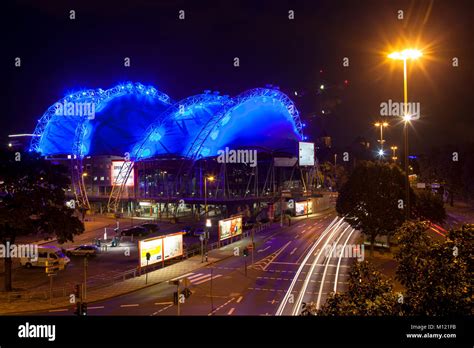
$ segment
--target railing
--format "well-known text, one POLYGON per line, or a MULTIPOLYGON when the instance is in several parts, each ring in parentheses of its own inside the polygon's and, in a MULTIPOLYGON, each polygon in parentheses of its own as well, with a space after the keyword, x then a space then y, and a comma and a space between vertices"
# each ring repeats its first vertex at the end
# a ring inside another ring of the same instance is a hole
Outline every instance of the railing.
MULTIPOLYGON (((74 287, 71 285, 61 287, 57 288, 40 290, 31 290, 0 293, 0 302, 5 301, 9 303, 16 301, 48 300, 55 299, 68 299, 70 295, 74 293, 74 287)), ((87 284, 87 292, 101 289, 145 274, 156 270, 162 268, 161 263, 157 263, 141 269, 137 267, 117 274, 99 281, 95 280, 89 280, 87 284)), ((240 236, 231 238, 220 242, 218 241, 207 245, 208 251, 217 249, 244 239, 248 237, 253 233, 257 233, 262 231, 269 227, 272 223, 268 222, 255 227, 242 233, 240 236)), ((201 253, 201 247, 188 250, 183 254, 182 259, 186 259, 201 253)))

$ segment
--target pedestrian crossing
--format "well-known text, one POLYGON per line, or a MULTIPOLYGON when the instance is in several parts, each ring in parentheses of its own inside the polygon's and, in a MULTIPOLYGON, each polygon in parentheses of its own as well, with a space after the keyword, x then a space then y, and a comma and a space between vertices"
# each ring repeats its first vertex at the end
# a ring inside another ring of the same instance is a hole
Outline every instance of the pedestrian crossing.
POLYGON ((196 273, 192 272, 175 278, 171 281, 187 278, 192 285, 199 285, 207 282, 211 280, 211 277, 213 281, 214 280, 218 278, 222 277, 222 274, 214 274, 213 273, 212 278, 210 273, 196 273))

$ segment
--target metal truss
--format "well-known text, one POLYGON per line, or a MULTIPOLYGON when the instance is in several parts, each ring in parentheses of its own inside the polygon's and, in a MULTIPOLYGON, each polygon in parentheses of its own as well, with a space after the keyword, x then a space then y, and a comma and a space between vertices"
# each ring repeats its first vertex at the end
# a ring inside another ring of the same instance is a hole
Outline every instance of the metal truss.
MULTIPOLYGON (((140 83, 128 83, 117 85, 107 90, 100 89, 90 89, 77 92, 68 95, 57 103, 77 102, 84 103, 93 103, 95 106, 95 112, 100 112, 105 105, 113 99, 129 94, 136 94, 158 99, 165 104, 171 104, 171 100, 169 96, 159 91, 155 87, 149 86, 145 86, 140 83)), ((79 208, 89 209, 90 207, 85 188, 83 177, 82 160, 85 154, 84 142, 84 138, 89 120, 87 117, 81 117, 76 127, 74 140, 71 151, 71 155, 72 185, 79 208)), ((29 150, 41 153, 41 139, 49 123, 56 114, 56 103, 50 107, 39 120, 34 132, 29 150)))
MULTIPOLYGON (((113 185, 109 198, 107 207, 109 212, 117 212, 118 207, 129 176, 133 169, 135 162, 145 159, 146 155, 144 150, 147 142, 156 134, 158 134, 160 129, 167 130, 171 128, 172 124, 187 119, 193 118, 192 109, 196 107, 204 107, 214 104, 224 105, 231 99, 227 96, 222 96, 215 92, 206 91, 202 94, 192 96, 175 103, 167 109, 149 126, 142 141, 133 148, 130 155, 130 162, 124 162, 118 175, 121 184, 113 185)), ((160 133, 160 137, 166 135, 160 133)))
POLYGON ((198 159, 201 155, 200 153, 204 144, 212 132, 222 127, 223 121, 226 117, 230 117, 231 113, 238 107, 249 100, 260 97, 269 98, 275 102, 279 103, 286 108, 293 124, 296 132, 302 140, 305 139, 303 132, 304 125, 301 121, 298 110, 292 101, 288 96, 277 89, 261 88, 256 88, 247 91, 239 95, 233 99, 202 128, 202 129, 191 145, 187 152, 186 157, 192 158, 194 160, 198 159))

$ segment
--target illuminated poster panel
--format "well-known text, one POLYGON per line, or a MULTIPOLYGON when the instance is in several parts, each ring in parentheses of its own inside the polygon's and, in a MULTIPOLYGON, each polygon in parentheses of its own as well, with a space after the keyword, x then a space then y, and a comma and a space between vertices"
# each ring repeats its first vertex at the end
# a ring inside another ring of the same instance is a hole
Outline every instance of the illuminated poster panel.
POLYGON ((152 238, 139 241, 139 261, 141 267, 147 266, 147 261, 146 254, 150 253, 151 256, 148 262, 148 266, 149 265, 163 261, 163 237, 155 237, 157 238, 152 238))
POLYGON ((219 241, 221 241, 242 234, 242 216, 237 216, 239 217, 233 217, 228 219, 220 220, 219 223, 219 241))
POLYGON ((181 232, 147 239, 139 241, 139 262, 141 267, 142 267, 174 258, 183 255, 183 236, 184 232, 181 232), (147 264, 146 254, 150 252, 150 259, 147 264))
POLYGON ((312 201, 304 201, 300 202, 296 202, 295 205, 295 215, 298 216, 309 214, 311 214, 313 211, 313 206, 312 201))
POLYGON ((314 143, 304 142, 299 142, 299 165, 302 166, 314 166, 315 164, 315 150, 314 143))
MULTIPOLYGON (((127 167, 133 165, 133 162, 127 161, 129 162, 121 161, 112 161, 111 172, 112 184, 115 185, 122 185, 122 184, 125 179, 124 177, 119 177, 119 175, 121 172, 122 165, 125 163, 126 166, 122 172, 122 176, 127 172, 127 167)), ((134 170, 132 169, 128 178, 126 182, 126 186, 134 186, 134 170)))
POLYGON ((177 234, 165 236, 164 236, 163 240, 164 260, 166 260, 181 256, 183 255, 183 235, 184 234, 181 233, 177 234))

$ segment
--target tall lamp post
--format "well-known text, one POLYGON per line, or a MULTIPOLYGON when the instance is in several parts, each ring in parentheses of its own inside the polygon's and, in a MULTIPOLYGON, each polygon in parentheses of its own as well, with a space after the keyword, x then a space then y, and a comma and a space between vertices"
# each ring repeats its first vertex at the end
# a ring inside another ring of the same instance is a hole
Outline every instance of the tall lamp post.
POLYGON ((386 122, 377 122, 373 125, 376 127, 379 127, 380 129, 380 140, 379 138, 380 146, 380 152, 379 150, 380 157, 383 157, 384 154, 383 145, 385 141, 383 138, 383 128, 387 127, 389 124, 386 122))
POLYGON ((395 163, 397 159, 398 159, 396 155, 396 150, 399 148, 396 146, 391 146, 392 153, 393 153, 392 159, 395 163))
POLYGON ((404 128, 404 157, 405 179, 406 201, 406 219, 408 220, 410 217, 410 203, 409 182, 408 159, 409 159, 408 140, 408 124, 411 120, 413 116, 408 113, 408 103, 407 80, 407 59, 415 60, 422 56, 421 51, 414 49, 407 49, 397 52, 393 52, 387 56, 388 58, 396 60, 403 60, 404 91, 404 110, 403 114, 404 128))
POLYGON ((204 177, 204 192, 205 198, 204 196, 205 212, 205 216, 207 219, 208 215, 207 196, 207 180, 210 180, 208 181, 213 182, 215 180, 214 176, 204 177))

